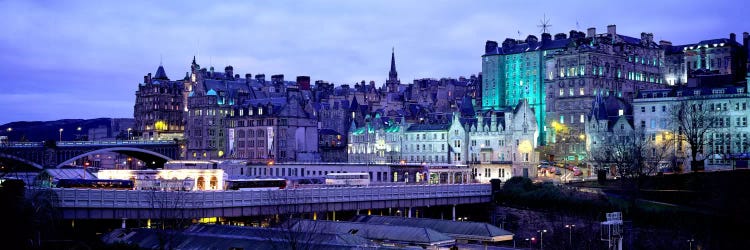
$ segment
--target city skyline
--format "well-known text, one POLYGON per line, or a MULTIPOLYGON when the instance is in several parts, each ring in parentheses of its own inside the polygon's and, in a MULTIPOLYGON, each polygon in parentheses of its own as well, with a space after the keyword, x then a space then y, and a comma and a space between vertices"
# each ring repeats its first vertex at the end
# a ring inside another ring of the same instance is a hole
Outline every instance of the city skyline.
POLYGON ((566 33, 572 29, 583 30, 595 26, 600 33, 610 24, 618 24, 618 33, 637 36, 642 32, 653 32, 656 40, 668 40, 677 45, 713 38, 726 38, 730 32, 739 34, 750 29, 742 21, 743 8, 738 8, 740 2, 730 1, 710 5, 716 11, 704 12, 705 6, 670 2, 648 3, 649 9, 639 9, 637 15, 627 11, 611 12, 626 7, 597 2, 576 4, 545 3, 543 7, 488 2, 465 5, 460 2, 411 2, 406 4, 393 1, 363 3, 333 2, 296 2, 270 3, 264 6, 229 4, 198 5, 173 2, 152 4, 144 2, 124 5, 102 5, 79 2, 70 3, 9 1, 0 4, 8 30, 0 40, 0 60, 4 66, 0 71, 5 76, 4 91, 0 96, 0 124, 22 120, 53 120, 65 118, 132 117, 135 91, 144 74, 155 71, 161 63, 171 79, 183 78, 193 56, 197 56, 199 63, 207 67, 213 65, 218 71, 231 64, 239 74, 283 74, 291 79, 298 75, 309 75, 313 80, 325 80, 339 85, 372 80, 380 87, 388 76, 391 47, 395 47, 398 72, 403 84, 411 83, 412 79, 468 76, 481 72, 480 57, 486 40, 501 41, 507 37, 521 39, 531 34, 540 36, 539 20, 545 17, 551 20, 551 33, 566 33))

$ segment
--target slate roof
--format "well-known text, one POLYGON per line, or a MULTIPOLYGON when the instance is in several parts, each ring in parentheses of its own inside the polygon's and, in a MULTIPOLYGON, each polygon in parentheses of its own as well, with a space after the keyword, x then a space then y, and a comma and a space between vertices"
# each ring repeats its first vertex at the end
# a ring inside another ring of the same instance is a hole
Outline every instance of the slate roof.
POLYGON ((424 245, 443 245, 455 243, 454 239, 446 235, 429 228, 417 227, 410 225, 392 225, 352 222, 312 220, 298 220, 290 227, 292 231, 309 231, 309 230, 351 234, 360 237, 372 240, 398 243, 424 245))
POLYGON ((409 126, 406 131, 439 131, 445 130, 446 131, 450 128, 451 124, 449 123, 447 124, 414 124, 409 126))
POLYGON ((389 216, 367 216, 361 215, 354 218, 353 221, 373 225, 409 226, 427 228, 447 235, 457 239, 479 240, 488 241, 495 241, 512 240, 513 233, 489 224, 480 222, 456 221, 422 218, 409 218, 389 216))
POLYGON ((162 65, 160 65, 157 70, 153 78, 154 79, 158 79, 169 80, 162 65))
POLYGON ((74 169, 46 169, 36 178, 46 178, 51 177, 53 182, 55 182, 61 179, 99 179, 94 175, 90 171, 78 168, 74 169))
POLYGON ((277 229, 200 224, 192 226, 184 231, 164 231, 153 229, 140 228, 134 229, 116 229, 102 237, 103 242, 110 244, 118 242, 136 244, 143 249, 159 249, 162 245, 163 240, 159 235, 168 234, 172 237, 169 248, 178 249, 229 249, 238 248, 247 250, 262 249, 282 249, 290 247, 291 239, 311 239, 304 242, 297 242, 297 244, 309 244, 316 248, 327 249, 358 249, 373 245, 363 238, 352 235, 342 234, 316 233, 302 233, 283 231, 277 229))

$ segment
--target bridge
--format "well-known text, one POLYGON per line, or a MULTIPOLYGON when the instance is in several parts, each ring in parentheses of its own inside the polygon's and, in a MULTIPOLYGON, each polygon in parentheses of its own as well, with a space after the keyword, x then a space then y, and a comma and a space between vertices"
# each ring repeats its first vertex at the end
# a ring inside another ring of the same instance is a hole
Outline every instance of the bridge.
POLYGON ((85 157, 108 152, 112 152, 124 154, 135 158, 144 161, 148 167, 162 166, 167 161, 175 159, 179 156, 179 144, 175 141, 128 140, 118 140, 116 141, 59 141, 37 142, 6 142, 0 143, 0 159, 8 160, 27 165, 40 169, 47 168, 58 168, 73 163, 77 160, 85 157))
POLYGON ((51 189, 52 200, 61 211, 63 219, 164 219, 255 216, 261 215, 294 214, 393 208, 411 208, 446 205, 454 205, 453 211, 455 219, 455 205, 479 203, 485 203, 491 201, 492 190, 490 184, 452 184, 448 185, 401 185, 358 187, 310 188, 255 191, 206 191, 186 192, 164 191, 123 190, 69 189, 51 189))

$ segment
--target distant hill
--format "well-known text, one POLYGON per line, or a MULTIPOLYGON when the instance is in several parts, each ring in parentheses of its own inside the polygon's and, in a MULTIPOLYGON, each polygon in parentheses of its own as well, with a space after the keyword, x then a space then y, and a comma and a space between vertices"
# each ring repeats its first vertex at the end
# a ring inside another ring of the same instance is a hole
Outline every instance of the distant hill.
POLYGON ((133 118, 96 118, 94 119, 65 119, 53 121, 18 121, 0 125, 0 135, 8 136, 10 141, 35 141, 58 140, 60 135, 59 129, 63 129, 62 136, 62 140, 69 141, 84 138, 89 135, 89 132, 97 131, 98 138, 109 137, 114 138, 123 131, 126 131, 128 127, 132 127, 134 123, 133 118), (78 130, 79 126, 82 129, 78 130))

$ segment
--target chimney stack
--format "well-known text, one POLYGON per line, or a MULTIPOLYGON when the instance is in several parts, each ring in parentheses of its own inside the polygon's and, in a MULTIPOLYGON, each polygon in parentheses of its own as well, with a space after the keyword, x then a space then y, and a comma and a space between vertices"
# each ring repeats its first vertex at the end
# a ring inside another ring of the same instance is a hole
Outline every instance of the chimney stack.
POLYGON ((660 42, 659 40, 659 45, 662 46, 670 46, 674 45, 670 42, 672 41, 661 40, 660 42))
POLYGON ((499 44, 495 41, 488 40, 487 42, 486 40, 485 50, 485 54, 488 54, 495 53, 497 49, 498 45, 499 44))
POLYGON ((256 74, 255 79, 260 83, 265 83, 265 75, 263 74, 256 74))
POLYGON ((308 76, 298 76, 297 79, 297 85, 298 85, 300 90, 310 90, 310 77, 308 76))
POLYGON ((147 75, 147 83, 152 83, 152 75, 153 74, 149 73, 147 75))
POLYGON ((587 38, 595 37, 596 35, 596 29, 595 27, 591 27, 587 29, 587 38))
POLYGON ((276 75, 272 75, 271 78, 272 83, 283 83, 284 81, 284 75, 282 74, 278 74, 276 75))
POLYGON ((234 76, 233 71, 233 67, 231 65, 227 65, 229 66, 226 66, 224 70, 225 70, 225 77, 226 79, 230 79, 234 76))
POLYGON ((615 40, 616 42, 616 34, 617 36, 616 29, 616 25, 608 25, 607 28, 608 33, 611 37, 614 43, 615 40))
POLYGON ((735 41, 736 43, 736 34, 734 33, 730 33, 730 37, 728 38, 732 41, 735 41))
POLYGON ((544 42, 552 40, 552 38, 551 34, 547 33, 542 33, 541 38, 542 36, 542 42, 544 42))

